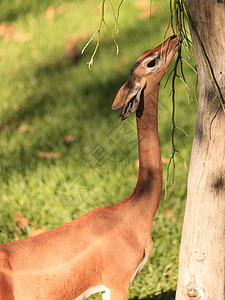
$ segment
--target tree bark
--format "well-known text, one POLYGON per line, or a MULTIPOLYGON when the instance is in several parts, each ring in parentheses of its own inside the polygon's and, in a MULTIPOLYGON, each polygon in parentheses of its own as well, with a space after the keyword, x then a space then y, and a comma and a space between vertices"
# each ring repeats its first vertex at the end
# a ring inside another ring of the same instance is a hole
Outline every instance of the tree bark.
MULTIPOLYGON (((195 32, 189 21, 198 72, 199 82, 199 101, 197 119, 188 179, 188 187, 186 208, 183 228, 179 262, 179 274, 176 298, 177 300, 188 299, 201 299, 221 300, 225 299, 225 115, 220 102, 215 96, 212 84, 208 75, 205 62, 195 32)), ((186 0, 194 26, 201 41, 211 66, 211 73, 214 78, 217 88, 218 93, 224 102, 225 95, 225 0, 186 0)))

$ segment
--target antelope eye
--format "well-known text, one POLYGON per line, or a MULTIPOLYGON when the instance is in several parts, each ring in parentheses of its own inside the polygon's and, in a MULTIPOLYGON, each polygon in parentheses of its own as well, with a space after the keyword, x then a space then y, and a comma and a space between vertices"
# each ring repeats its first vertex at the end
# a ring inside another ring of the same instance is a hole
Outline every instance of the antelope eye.
POLYGON ((155 59, 154 59, 149 62, 148 61, 147 67, 150 68, 154 67, 156 65, 157 59, 156 57, 155 59))

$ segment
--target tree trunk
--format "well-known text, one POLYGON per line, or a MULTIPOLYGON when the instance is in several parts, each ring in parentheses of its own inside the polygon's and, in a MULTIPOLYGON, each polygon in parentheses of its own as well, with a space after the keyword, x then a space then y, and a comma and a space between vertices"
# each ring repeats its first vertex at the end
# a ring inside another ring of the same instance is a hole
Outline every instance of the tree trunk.
MULTIPOLYGON (((187 200, 182 236, 179 263, 179 274, 176 300, 189 299, 201 299, 221 300, 225 299, 225 117, 220 100, 216 99, 212 84, 208 75, 205 63, 200 46, 190 22, 190 27, 197 66, 199 79, 199 100, 197 120, 189 170, 187 200)), ((186 0, 193 23, 204 48, 212 69, 212 76, 214 76, 218 93, 224 102, 225 95, 225 0, 186 0)))

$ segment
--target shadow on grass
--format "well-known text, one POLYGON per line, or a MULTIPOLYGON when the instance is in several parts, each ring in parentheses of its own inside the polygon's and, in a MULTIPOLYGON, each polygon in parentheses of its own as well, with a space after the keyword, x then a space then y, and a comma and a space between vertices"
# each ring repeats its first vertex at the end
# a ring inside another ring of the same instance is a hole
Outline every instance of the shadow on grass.
MULTIPOLYGON (((175 298, 175 291, 170 290, 166 292, 163 292, 160 294, 156 296, 149 296, 141 299, 144 300, 174 300, 175 298)), ((137 300, 140 298, 136 298, 136 297, 131 300, 137 300)))
MULTIPOLYGON (((0 133, 6 128, 6 140, 11 142, 9 151, 2 150, 0 154, 1 163, 0 170, 3 181, 8 181, 12 173, 15 171, 25 176, 28 169, 34 171, 41 159, 37 157, 36 153, 40 151, 47 152, 60 152, 63 158, 67 157, 69 151, 77 145, 71 143, 70 146, 65 146, 62 141, 64 137, 72 132, 74 139, 79 145, 73 152, 84 153, 85 143, 90 142, 90 148, 95 147, 91 143, 101 126, 105 126, 104 119, 108 122, 109 130, 112 125, 113 114, 111 110, 111 105, 118 90, 127 79, 129 74, 127 68, 126 71, 122 62, 120 67, 123 71, 117 72, 115 68, 110 71, 104 65, 103 61, 107 63, 106 53, 95 60, 96 68, 102 68, 102 72, 90 73, 82 71, 84 67, 87 68, 86 63, 86 58, 81 58, 75 62, 68 61, 63 55, 60 57, 53 57, 53 59, 41 65, 37 65, 35 70, 28 74, 25 72, 24 76, 21 78, 22 70, 19 70, 19 74, 16 78, 21 79, 23 83, 30 91, 29 95, 19 104, 19 110, 14 110, 11 108, 5 110, 1 117, 1 121, 3 128, 0 133), (22 124, 28 125, 35 130, 33 134, 28 132, 22 135, 17 133, 22 124), (35 85, 30 87, 30 77, 34 79, 35 85), (16 142, 13 145, 13 138, 16 142)), ((127 40, 126 45, 127 49, 132 48, 135 41, 145 38, 153 29, 149 31, 144 22, 139 29, 131 27, 123 35, 131 37, 127 40)), ((106 43, 104 46, 105 53, 109 51, 111 45, 106 43)), ((42 160, 44 164, 55 164, 54 160, 46 162, 42 160)), ((26 14, 30 7, 23 7, 23 13, 26 14)), ((117 118, 116 123, 121 122, 117 118)), ((47 1, 51 4, 51 0, 47 1)))
MULTIPOLYGON (((89 135, 93 136, 94 132, 89 134, 100 125, 99 120, 108 119, 111 115, 111 105, 116 92, 124 80, 120 76, 112 78, 103 83, 99 78, 88 79, 81 85, 76 85, 76 79, 79 75, 79 69, 81 64, 85 65, 82 59, 75 62, 68 61, 63 56, 60 60, 55 60, 37 68, 34 77, 37 78, 37 86, 33 89, 32 94, 28 96, 17 111, 10 109, 5 111, 1 121, 4 127, 8 133, 8 138, 14 137, 14 133, 18 135, 18 128, 23 124, 28 124, 32 126, 35 122, 39 122, 41 127, 37 130, 37 134, 31 136, 32 142, 26 143, 26 133, 24 140, 20 140, 12 147, 10 152, 3 151, 0 157, 2 157, 1 170, 3 181, 7 181, 15 169, 25 177, 26 170, 34 170, 40 160, 36 155, 36 151, 41 151, 50 152, 59 151, 64 157, 69 149, 62 145, 63 136, 66 136, 70 130, 77 132, 75 138, 80 144, 81 149, 87 135, 87 129, 89 135), (68 118, 61 111, 68 106, 69 108, 68 118), (51 123, 51 119, 55 118, 58 116, 57 122, 51 123), (71 77, 75 76, 73 88, 71 77), (68 80, 70 82, 67 88, 68 80)), ((49 163, 54 163, 54 160, 49 163)))

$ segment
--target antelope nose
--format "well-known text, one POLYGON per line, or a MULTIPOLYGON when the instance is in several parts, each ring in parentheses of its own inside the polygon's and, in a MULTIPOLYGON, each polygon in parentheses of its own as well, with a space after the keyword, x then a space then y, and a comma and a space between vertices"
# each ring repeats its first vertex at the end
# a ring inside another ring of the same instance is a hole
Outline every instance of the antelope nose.
POLYGON ((176 36, 178 35, 174 35, 172 36, 171 36, 170 40, 172 40, 178 37, 176 36))

